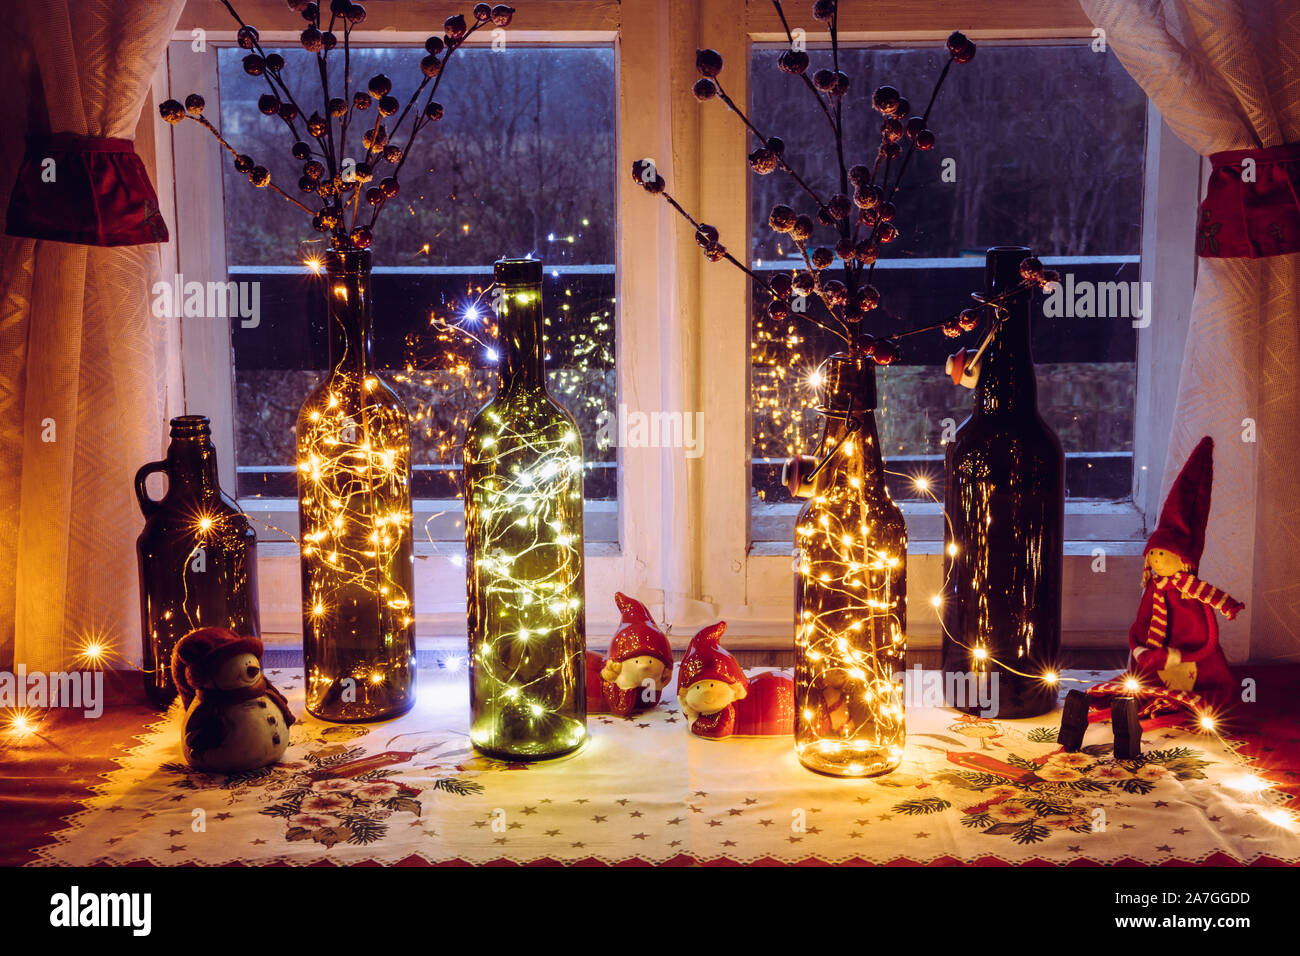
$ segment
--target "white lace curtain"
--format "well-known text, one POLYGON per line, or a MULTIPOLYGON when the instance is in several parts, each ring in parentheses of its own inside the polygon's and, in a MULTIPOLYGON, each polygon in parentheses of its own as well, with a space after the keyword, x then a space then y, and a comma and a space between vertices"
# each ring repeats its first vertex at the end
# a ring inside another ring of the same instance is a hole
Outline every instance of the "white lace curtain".
MULTIPOLYGON (((1224 630, 1225 647, 1238 660, 1247 648, 1251 659, 1300 659, 1300 427, 1300 374, 1300 253, 1257 259, 1201 259, 1163 484, 1165 490, 1202 434, 1216 438, 1216 459, 1212 512, 1201 575, 1247 603, 1246 614, 1224 630)), ((1203 155, 1226 150, 1281 146, 1300 142, 1300 0, 1080 0, 1086 13, 1099 28, 1125 68, 1144 89, 1174 133, 1203 155)))
MULTIPOLYGON (((157 246, 103 248, 0 236, 0 637, 0 669, 22 662, 30 669, 52 670, 70 666, 81 643, 96 635, 122 655, 138 656, 139 618, 134 547, 140 521, 132 490, 133 473, 142 462, 160 457, 164 421, 160 379, 162 341, 149 304, 159 262, 157 246)), ((44 109, 48 122, 22 132, 62 132, 101 137, 132 138, 151 81, 184 0, 21 0, 20 23, 34 54, 42 100, 28 114, 44 109)), ((1 189, 9 189, 15 169, 11 168, 1 189)))

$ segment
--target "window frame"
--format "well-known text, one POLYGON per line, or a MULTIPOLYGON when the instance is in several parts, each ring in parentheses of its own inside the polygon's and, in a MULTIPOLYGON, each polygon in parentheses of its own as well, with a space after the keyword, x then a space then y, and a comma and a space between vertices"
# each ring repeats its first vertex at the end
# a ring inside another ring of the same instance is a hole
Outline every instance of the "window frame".
MULTIPOLYGON (((530 0, 508 35, 519 43, 614 43, 618 83, 617 154, 616 373, 618 402, 633 409, 704 412, 703 456, 689 460, 677 449, 619 448, 617 541, 587 543, 588 642, 602 647, 613 628, 613 590, 637 594, 677 628, 670 637, 681 648, 696 628, 722 617, 730 622, 728 644, 734 649, 790 649, 793 582, 789 543, 754 541, 750 499, 749 284, 740 271, 704 263, 692 238, 665 203, 653 201, 625 173, 634 158, 655 158, 674 195, 732 242, 748 242, 750 223, 745 131, 724 109, 701 108, 690 94, 695 47, 710 46, 724 54, 729 93, 748 103, 750 47, 785 37, 767 0, 700 0, 692 18, 657 0, 530 0)), ((1154 524, 1193 287, 1195 207, 1187 200, 1201 182, 1200 157, 1174 137, 1149 105, 1141 276, 1160 290, 1159 319, 1139 331, 1132 504, 1070 503, 1067 521, 1065 628, 1069 647, 1111 646, 1128 625, 1140 570, 1142 540, 1154 524), (1105 550, 1105 573, 1096 573, 1098 548, 1105 550)), ((189 53, 194 29, 205 29, 207 43, 233 43, 234 32, 220 7, 191 0, 182 13, 166 58, 154 76, 152 109, 141 121, 152 124, 160 202, 173 236, 161 249, 162 275, 205 281, 226 277, 220 155, 210 137, 176 133, 157 116, 157 103, 194 90, 217 90, 216 56, 189 53)), ((910 5, 846 9, 841 16, 843 41, 937 43, 955 26, 979 41, 1091 39, 1094 30, 1074 0, 1046 0, 1026 10, 1019 0, 970 0, 955 23, 950 3, 920 0, 910 5)), ((194 410, 211 416, 224 488, 234 488, 234 384, 229 325, 212 319, 167 319, 169 373, 168 415, 194 410)), ((416 542, 420 647, 459 646, 464 636, 463 547, 416 542)), ((919 595, 909 634, 915 648, 937 647, 939 628, 927 605, 942 575, 937 506, 909 503, 911 594, 919 595)), ((301 631, 297 546, 265 535, 259 549, 263 631, 292 637, 301 631)), ((427 0, 372 5, 366 30, 353 33, 358 43, 419 44, 447 11, 427 0)), ((270 44, 297 41, 296 16, 278 0, 244 0, 240 7, 270 44)), ((272 523, 287 512, 269 507, 256 517, 272 523)))

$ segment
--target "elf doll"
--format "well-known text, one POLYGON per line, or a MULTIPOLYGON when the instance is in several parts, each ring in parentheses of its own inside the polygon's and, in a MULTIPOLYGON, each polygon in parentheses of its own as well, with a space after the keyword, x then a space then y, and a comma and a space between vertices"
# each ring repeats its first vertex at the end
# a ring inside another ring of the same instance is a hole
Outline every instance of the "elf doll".
MULTIPOLYGON (((1213 477, 1213 440, 1207 436, 1197 445, 1173 485, 1163 507, 1157 528, 1148 540, 1144 554, 1143 592, 1136 619, 1129 632, 1130 673, 1142 685, 1137 694, 1145 717, 1186 708, 1197 714, 1222 712, 1232 701, 1236 688, 1219 641, 1216 611, 1231 621, 1245 605, 1195 575, 1204 549, 1213 477)), ((1094 697, 1132 690, 1107 684, 1093 689, 1094 697)))

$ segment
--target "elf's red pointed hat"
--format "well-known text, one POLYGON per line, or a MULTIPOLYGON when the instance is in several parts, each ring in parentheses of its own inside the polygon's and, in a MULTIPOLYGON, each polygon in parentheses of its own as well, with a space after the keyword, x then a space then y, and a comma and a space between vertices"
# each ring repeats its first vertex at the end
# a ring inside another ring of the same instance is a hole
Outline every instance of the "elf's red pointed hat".
POLYGON ((667 637, 657 626, 647 608, 640 602, 620 592, 616 592, 615 601, 622 615, 622 623, 611 641, 609 659, 616 662, 622 662, 634 657, 645 656, 655 657, 669 667, 673 663, 672 650, 667 637))
POLYGON ((1204 549, 1206 528, 1210 509, 1213 478, 1213 439, 1208 436, 1202 438, 1191 454, 1170 490, 1163 507, 1158 526, 1148 540, 1144 553, 1159 548, 1176 554, 1194 570, 1198 567, 1204 549))
POLYGON ((743 688, 748 689, 748 680, 738 661, 728 652, 720 647, 719 641, 726 629, 726 622, 719 622, 701 630, 691 641, 679 669, 678 687, 684 689, 701 680, 717 680, 733 684, 739 683, 743 688))

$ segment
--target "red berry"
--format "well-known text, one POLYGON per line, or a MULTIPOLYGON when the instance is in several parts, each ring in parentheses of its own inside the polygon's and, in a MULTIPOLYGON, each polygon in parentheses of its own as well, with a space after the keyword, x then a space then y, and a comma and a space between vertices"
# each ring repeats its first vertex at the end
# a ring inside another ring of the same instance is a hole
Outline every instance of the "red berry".
POLYGON ((898 239, 899 231, 892 223, 884 222, 877 227, 876 238, 883 243, 890 243, 898 239))
POLYGON ((389 94, 392 88, 392 82, 385 74, 377 74, 368 81, 368 89, 371 96, 375 99, 379 99, 389 94))
POLYGON ((917 150, 926 151, 934 147, 936 140, 935 134, 930 129, 923 129, 917 135, 915 142, 917 150))
POLYGON ((977 328, 980 322, 980 314, 978 310, 972 308, 968 308, 961 311, 957 317, 957 323, 961 331, 969 332, 977 328))
POLYGON ((349 237, 351 244, 357 248, 361 249, 365 249, 370 247, 373 241, 372 233, 367 227, 358 227, 353 229, 349 237))
POLYGON ((901 348, 891 340, 881 339, 875 341, 871 356, 878 365, 891 365, 901 356, 901 348))
POLYGON ((497 26, 502 27, 506 27, 510 25, 515 9, 505 4, 498 4, 492 7, 491 15, 493 23, 497 26))
POLYGON ((960 336, 963 330, 956 320, 950 320, 942 324, 943 334, 947 337, 954 338, 960 336))
POLYGON ((809 57, 806 52, 795 50, 785 50, 778 59, 778 66, 781 71, 793 75, 801 75, 805 73, 809 65, 809 57))
POLYGON ((696 67, 701 76, 708 78, 713 78, 719 75, 723 67, 723 58, 718 51, 706 48, 697 50, 696 57, 696 67))
POLYGON ((430 102, 426 108, 425 114, 428 119, 435 121, 440 120, 444 115, 445 111, 443 105, 437 102, 430 102))
POLYGON ((886 85, 876 89, 873 95, 873 108, 882 113, 888 115, 892 114, 897 108, 900 98, 899 92, 895 88, 886 85))
POLYGON ((431 55, 437 55, 443 51, 445 45, 441 37, 434 35, 427 38, 425 42, 425 49, 431 55))
POLYGON ((261 113, 268 116, 273 116, 278 114, 281 103, 274 94, 267 93, 261 95, 258 100, 258 108, 261 113))
POLYGON ((428 77, 436 77, 441 71, 442 67, 442 63, 437 56, 431 55, 427 55, 421 61, 420 67, 423 74, 428 77))
POLYGON ((1043 270, 1043 263, 1036 257, 1030 256, 1021 261, 1019 267, 1019 272, 1022 278, 1029 280, 1036 280, 1042 276, 1043 270))
POLYGON ((237 43, 240 48, 251 50, 258 44, 259 36, 258 32, 255 27, 247 26, 242 26, 237 33, 237 43))
POLYGON ((791 276, 787 273, 777 273, 770 280, 769 285, 773 292, 782 297, 788 296, 791 292, 792 288, 792 281, 791 276))
MULTIPOLYGON (((769 149, 765 147, 761 147, 749 155, 748 160, 750 167, 757 173, 761 175, 769 174, 776 170, 778 164, 776 155, 769 149)), ((711 82, 702 80, 698 82, 711 82)))
POLYGON ((857 303, 864 312, 868 312, 873 310, 878 307, 880 300, 880 295, 877 289, 871 285, 864 285, 857 293, 857 303))
POLYGON ((697 100, 702 102, 711 99, 717 95, 717 87, 713 80, 708 78, 700 78, 693 84, 692 91, 697 100))
POLYGON ((447 18, 444 22, 444 31, 447 37, 454 41, 458 41, 464 38, 467 32, 467 26, 466 21, 463 15, 458 14, 447 18))
POLYGON ((491 6, 486 3, 478 3, 474 5, 472 13, 476 21, 481 22, 487 22, 491 17, 491 6))
POLYGON ((265 69, 265 62, 263 58, 256 54, 250 54, 243 58, 242 64, 244 70, 248 75, 257 76, 262 75, 265 69))
POLYGON ((835 258, 835 254, 831 249, 824 247, 818 247, 810 252, 810 259, 814 267, 818 269, 826 269, 833 265, 835 258))

